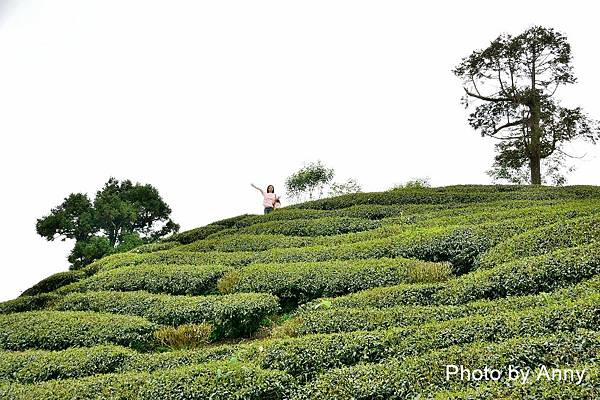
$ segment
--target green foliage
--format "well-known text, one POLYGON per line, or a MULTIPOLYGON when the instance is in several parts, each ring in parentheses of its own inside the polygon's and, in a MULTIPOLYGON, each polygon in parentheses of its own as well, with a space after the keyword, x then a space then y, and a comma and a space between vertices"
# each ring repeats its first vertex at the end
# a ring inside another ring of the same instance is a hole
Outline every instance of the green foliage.
POLYGON ((328 196, 332 197, 333 196, 337 196, 346 194, 357 193, 362 191, 361 186, 355 179, 351 178, 344 182, 335 182, 330 185, 328 196))
POLYGON ((52 209, 50 214, 43 218, 37 220, 36 229, 38 234, 50 241, 59 237, 78 240, 85 240, 92 234, 96 233, 98 229, 94 222, 94 212, 92 204, 87 195, 79 193, 75 194, 71 194, 65 198, 62 204, 52 209))
POLYGON ((448 305, 444 303, 437 305, 398 305, 379 309, 360 304, 362 307, 342 307, 344 304, 334 303, 328 299, 322 299, 313 303, 295 314, 292 318, 284 322, 280 329, 288 335, 295 336, 316 333, 324 333, 347 332, 365 330, 387 329, 396 326, 417 325, 435 321, 442 321, 474 315, 485 315, 500 312, 517 311, 532 307, 555 305, 586 294, 590 294, 600 291, 600 274, 596 278, 565 289, 550 293, 542 293, 533 295, 513 296, 491 300, 480 300, 458 305, 448 305))
POLYGON ((316 200, 292 206, 293 207, 307 209, 328 210, 344 208, 360 204, 392 205, 415 204, 444 204, 449 205, 459 203, 467 204, 506 200, 536 200, 596 198, 600 197, 600 188, 595 186, 565 186, 556 191, 556 188, 544 186, 520 186, 516 185, 504 186, 500 185, 486 186, 452 186, 437 188, 403 189, 384 192, 350 194, 336 197, 316 200))
POLYGON ((91 236, 84 240, 77 241, 74 246, 68 257, 68 260, 71 264, 71 269, 78 269, 112 252, 114 248, 107 237, 101 236, 91 236))
POLYGON ((68 258, 74 269, 78 269, 105 255, 115 252, 127 251, 145 242, 155 240, 172 232, 176 232, 180 227, 169 218, 171 210, 152 185, 133 184, 129 179, 121 182, 111 177, 103 188, 97 193, 93 203, 84 193, 70 194, 61 205, 52 209, 49 215, 37 220, 36 229, 38 234, 50 241, 57 238, 75 240, 75 245, 68 258))
POLYGON ((134 357, 136 352, 128 348, 112 345, 100 345, 92 347, 71 348, 61 351, 27 350, 22 352, 6 351, 0 351, 0 381, 8 381, 22 383, 31 383, 57 379, 74 378, 97 374, 114 372, 124 365, 126 361, 134 357))
MULTIPOLYGON (((600 349, 600 336, 597 332, 581 330, 573 334, 562 334, 543 336, 539 338, 521 337, 494 344, 486 343, 479 343, 467 346, 454 346, 420 356, 403 360, 392 359, 381 364, 368 364, 335 370, 325 373, 295 396, 294 399, 318 399, 335 397, 337 399, 403 399, 429 395, 436 391, 480 384, 475 380, 469 381, 445 380, 445 365, 461 365, 469 369, 475 369, 487 365, 506 371, 510 365, 520 369, 529 368, 535 369, 542 365, 548 366, 591 363, 595 360, 600 349)), ((561 391, 556 385, 552 398, 559 398, 561 391)), ((523 386, 537 386, 535 382, 523 386)))
MULTIPOLYGON (((554 222, 546 217, 535 218, 516 219, 506 222, 493 222, 480 225, 468 226, 439 226, 441 227, 407 229, 401 234, 369 240, 364 236, 360 242, 336 245, 310 246, 299 248, 278 248, 258 253, 246 259, 245 263, 266 263, 309 262, 339 259, 345 260, 390 257, 418 258, 422 260, 438 262, 449 261, 457 274, 469 271, 475 263, 478 256, 498 242, 533 227, 554 222)), ((233 259, 233 255, 228 255, 229 259, 233 259)))
POLYGON ((111 255, 96 261, 85 268, 84 271, 89 274, 94 274, 101 270, 106 271, 113 269, 118 269, 125 266, 148 265, 188 265, 204 266, 218 264, 235 266, 246 265, 253 261, 258 255, 254 252, 213 252, 201 253, 197 252, 181 251, 178 248, 171 251, 161 251, 138 254, 132 253, 124 253, 111 255))
MULTIPOLYGON (((558 154, 558 168, 562 165, 564 144, 578 139, 595 143, 600 137, 600 125, 595 121, 591 121, 579 107, 571 109, 562 106, 553 96, 559 86, 576 83, 571 62, 571 48, 565 36, 551 28, 535 26, 516 36, 502 34, 485 49, 476 51, 463 59, 453 72, 463 81, 465 93, 463 102, 467 108, 472 100, 479 103, 469 117, 469 124, 482 135, 500 140, 496 146, 497 154, 490 174, 494 177, 520 183, 523 169, 528 169, 531 184, 542 184, 541 161, 558 154)), ((548 175, 557 175, 557 159, 555 158, 548 175)), ((558 173, 558 183, 564 182, 564 177, 558 173)))
POLYGON ((254 400, 271 400, 288 398, 295 385, 294 380, 288 375, 278 371, 261 369, 251 365, 241 365, 229 362, 215 362, 205 364, 157 371, 152 373, 136 372, 120 374, 112 374, 61 381, 52 381, 31 385, 12 384, 0 386, 0 397, 18 400, 31 400, 46 399, 50 400, 69 399, 103 400, 110 399, 137 399, 141 400, 170 399, 223 399, 228 398, 254 400))
POLYGON ((98 344, 111 343, 140 349, 152 346, 153 342, 152 334, 158 326, 140 317, 73 311, 30 311, 26 312, 0 315, 0 349, 15 350, 22 350, 32 348, 52 350, 64 349, 70 347, 90 346, 98 344))
POLYGON ((32 296, 53 291, 61 287, 78 281, 87 275, 82 271, 66 271, 56 273, 42 280, 30 288, 24 291, 20 296, 32 296))
MULTIPOLYGON (((482 341, 499 341, 524 335, 538 336, 558 332, 573 332, 579 328, 592 328, 598 325, 600 316, 597 311, 598 293, 591 293, 574 302, 567 300, 546 306, 495 314, 489 317, 478 315, 446 321, 379 331, 321 335, 309 335, 297 338, 267 340, 240 346, 227 346, 188 353, 175 352, 170 353, 133 355, 114 367, 122 371, 143 370, 151 371, 162 368, 170 368, 213 360, 234 358, 243 364, 256 363, 264 367, 285 371, 302 379, 312 378, 325 369, 357 364, 362 361, 372 362, 392 357, 404 358, 421 355, 432 349, 440 349, 453 345, 475 343, 482 341)), ((30 355, 39 358, 38 364, 46 363, 50 371, 61 369, 59 360, 72 357, 73 349, 58 353, 35 353, 27 352, 13 355, 0 371, 21 371, 30 355)), ((81 360, 82 368, 88 363, 103 363, 104 355, 91 351, 89 362, 85 357, 81 360), (91 354, 96 354, 99 359, 95 359, 91 354)), ((92 373, 93 368, 89 367, 86 372, 82 370, 81 374, 92 373)), ((106 363, 113 357, 108 353, 106 363)))
POLYGON ((306 196, 310 199, 319 198, 323 195, 324 187, 332 181, 335 173, 333 169, 328 168, 319 161, 315 161, 307 164, 298 171, 287 178, 285 183, 287 195, 292 198, 301 198, 302 196, 306 196))
POLYGON ((177 351, 155 352, 147 352, 141 353, 126 347, 111 345, 98 345, 90 347, 70 348, 58 351, 38 350, 12 351, 0 351, 0 382, 32 383, 55 379, 78 378, 103 373, 142 371, 147 372, 170 368, 174 368, 218 360, 230 359, 236 347, 232 346, 215 346, 198 349, 190 349, 177 351))
POLYGON ((260 293, 244 293, 221 296, 180 296, 152 294, 138 291, 132 292, 117 292, 105 291, 95 292, 71 293, 56 301, 52 307, 58 310, 69 310, 92 311, 141 316, 151 321, 164 325, 198 324, 207 322, 213 325, 215 338, 246 336, 255 331, 264 317, 277 312, 278 308, 278 299, 272 295, 260 293))
POLYGON ((579 246, 598 241, 600 238, 600 217, 596 215, 592 216, 558 222, 552 225, 538 228, 524 232, 500 243, 482 256, 477 265, 482 268, 490 267, 500 263, 525 257, 539 255, 547 253, 557 249, 579 246))
POLYGON ((187 244, 191 243, 195 241, 204 239, 209 236, 226 228, 227 227, 216 224, 211 224, 206 226, 198 228, 188 231, 172 235, 164 240, 178 242, 182 244, 187 244))
POLYGON ((377 362, 390 357, 404 358, 455 345, 480 342, 494 342, 520 336, 537 336, 560 332, 573 332, 578 328, 593 329, 600 322, 597 305, 599 300, 597 293, 572 302, 546 307, 538 307, 516 312, 498 313, 487 316, 472 316, 445 321, 379 331, 310 335, 286 339, 274 339, 249 348, 242 348, 237 354, 240 359, 248 359, 259 363, 259 365, 284 371, 303 380, 311 379, 325 370, 365 362, 377 362))
MULTIPOLYGON (((311 237, 305 237, 290 236, 279 234, 243 234, 238 234, 196 241, 190 244, 181 246, 176 249, 179 251, 202 252, 214 251, 227 252, 250 251, 264 251, 273 248, 302 247, 314 244, 315 240, 311 237)), ((275 215, 275 213, 270 213, 269 215, 275 215)))
MULTIPOLYGON (((242 215, 139 246, 144 234, 124 232, 116 253, 96 260, 80 270, 57 274, 37 284, 20 297, 0 304, 0 366, 0 397, 5 398, 273 398, 443 398, 447 396, 494 399, 519 393, 532 398, 560 398, 557 385, 534 384, 525 389, 443 382, 437 372, 445 359, 480 366, 490 361, 521 361, 508 343, 522 350, 525 363, 595 365, 598 344, 577 328, 598 330, 600 281, 597 219, 600 214, 600 190, 590 186, 553 187, 531 186, 453 186, 442 188, 402 188, 382 193, 358 193, 287 207, 267 215, 242 215), (577 348, 567 352, 561 337, 577 348)), ((566 391, 571 398, 589 398, 596 384, 584 384, 581 389, 566 391)), ((106 204, 115 205, 116 186, 104 200, 106 204)), ((76 214, 61 210, 63 221, 76 214)), ((109 237, 101 230, 92 237, 109 237)))
POLYGON ((451 274, 451 270, 447 264, 430 263, 412 260, 396 259, 380 259, 376 260, 352 261, 338 261, 314 263, 262 264, 255 264, 226 274, 219 283, 219 289, 224 293, 237 292, 266 292, 278 296, 286 307, 293 306, 321 296, 335 296, 379 286, 386 286, 401 283, 428 282, 445 281, 451 274))
POLYGON ((516 260, 488 270, 482 269, 451 282, 443 289, 434 295, 439 303, 458 304, 477 299, 489 299, 549 291, 576 283, 600 273, 600 244, 596 243, 590 245, 567 249, 563 249, 541 256, 516 260))
POLYGON ((131 252, 140 254, 143 253, 149 253, 164 250, 168 250, 173 248, 179 246, 179 243, 174 241, 168 241, 164 242, 155 242, 138 246, 132 249, 131 252))
MULTIPOLYGON (((334 307, 390 307, 398 305, 423 305, 462 304, 479 299, 494 299, 509 296, 515 296, 531 294, 558 289, 577 283, 594 276, 600 272, 600 255, 598 243, 569 249, 563 249, 541 256, 516 260, 490 269, 483 269, 434 285, 401 285, 384 288, 377 288, 330 299, 334 307)), ((305 305, 307 308, 316 307, 319 301, 305 305)))
POLYGON ((88 290, 97 291, 101 290, 132 291, 142 290, 153 293, 166 293, 176 295, 198 295, 216 292, 216 282, 224 274, 233 268, 219 265, 208 265, 204 266, 192 265, 174 265, 144 264, 128 266, 102 271, 90 277, 71 286, 65 286, 63 292, 67 292, 73 290, 84 291, 88 290))
POLYGON ((9 300, 4 302, 0 302, 0 314, 29 311, 45 308, 48 303, 56 300, 59 296, 52 293, 41 293, 30 296, 21 296, 13 300, 9 300))
POLYGON ((427 177, 423 178, 419 178, 413 179, 401 184, 395 185, 392 189, 392 190, 403 189, 411 189, 426 188, 430 188, 431 186, 430 179, 427 177))
POLYGON ((276 221, 255 224, 249 227, 240 229, 239 233, 266 234, 281 234, 291 236, 323 236, 343 234, 345 233, 362 231, 377 228, 379 224, 376 221, 356 218, 344 217, 329 217, 325 218, 304 220, 276 221))

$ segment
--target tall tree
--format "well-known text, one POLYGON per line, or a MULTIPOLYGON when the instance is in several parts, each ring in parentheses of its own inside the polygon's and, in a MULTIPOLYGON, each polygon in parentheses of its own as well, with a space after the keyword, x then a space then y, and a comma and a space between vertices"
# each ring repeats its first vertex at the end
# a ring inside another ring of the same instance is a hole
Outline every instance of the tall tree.
POLYGON ((60 238, 61 240, 74 239, 75 245, 68 258, 73 269, 77 269, 105 255, 115 252, 128 250, 137 245, 151 241, 178 230, 179 226, 170 219, 171 209, 162 199, 156 188, 150 185, 133 184, 129 179, 121 182, 111 177, 102 189, 98 191, 93 202, 83 193, 70 194, 61 205, 52 209, 49 215, 37 220, 36 229, 38 234, 50 241, 60 238))
POLYGON ((336 172, 331 168, 326 167, 321 161, 317 161, 308 163, 299 170, 287 178, 285 183, 286 191, 289 197, 295 199, 300 199, 305 196, 312 200, 314 198, 320 198, 323 194, 326 185, 330 184, 336 172))
POLYGON ((535 26, 516 36, 502 34, 485 49, 475 50, 470 56, 463 58, 460 64, 453 70, 454 74, 463 80, 465 95, 462 100, 467 109, 474 101, 477 105, 469 117, 469 124, 484 137, 488 136, 499 140, 496 146, 497 153, 491 173, 494 177, 516 180, 524 167, 529 168, 529 179, 532 184, 542 184, 542 160, 552 159, 554 168, 565 159, 564 144, 579 138, 595 144, 600 137, 600 127, 597 121, 590 120, 580 107, 572 108, 563 107, 554 97, 559 87, 575 83, 576 79, 573 73, 571 48, 565 36, 551 28, 535 26))

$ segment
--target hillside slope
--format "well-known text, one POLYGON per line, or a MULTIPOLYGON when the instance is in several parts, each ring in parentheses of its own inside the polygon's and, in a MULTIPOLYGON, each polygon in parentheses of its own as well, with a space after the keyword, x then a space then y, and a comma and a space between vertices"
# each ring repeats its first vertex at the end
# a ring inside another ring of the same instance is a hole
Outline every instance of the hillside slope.
POLYGON ((319 200, 277 210, 269 215, 243 215, 210 224, 128 252, 105 257, 82 270, 57 273, 34 286, 17 299, 0 303, 0 399, 351 399, 458 398, 481 399, 512 398, 600 399, 598 362, 600 344, 600 187, 455 186, 429 189, 402 189, 379 193, 364 193, 319 200), (474 371, 488 366, 504 373, 511 366, 522 372, 531 369, 529 385, 503 379, 460 379, 460 374, 446 376, 450 364, 474 371), (581 383, 534 378, 546 367, 586 371, 581 383))

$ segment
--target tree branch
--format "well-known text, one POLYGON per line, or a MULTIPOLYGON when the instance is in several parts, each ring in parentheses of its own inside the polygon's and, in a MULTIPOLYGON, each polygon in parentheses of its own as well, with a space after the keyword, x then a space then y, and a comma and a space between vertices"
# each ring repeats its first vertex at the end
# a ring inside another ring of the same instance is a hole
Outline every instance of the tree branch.
POLYGON ((496 102, 513 101, 513 99, 505 97, 493 97, 483 96, 483 95, 470 92, 467 88, 463 88, 468 96, 474 97, 485 101, 496 102))
POLYGON ((509 122, 499 127, 495 127, 493 133, 490 135, 494 135, 496 134, 502 130, 511 127, 518 126, 526 122, 528 120, 524 119, 520 119, 512 122, 509 122))

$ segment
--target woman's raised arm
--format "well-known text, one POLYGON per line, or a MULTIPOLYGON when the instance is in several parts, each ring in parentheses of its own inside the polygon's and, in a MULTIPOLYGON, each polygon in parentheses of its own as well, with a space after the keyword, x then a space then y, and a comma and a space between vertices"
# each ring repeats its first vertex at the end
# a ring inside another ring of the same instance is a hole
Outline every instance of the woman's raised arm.
POLYGON ((265 195, 264 194, 264 191, 262 189, 251 183, 251 186, 261 192, 261 194, 265 195))

